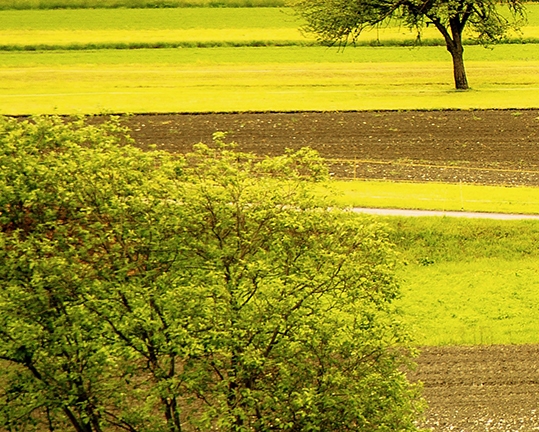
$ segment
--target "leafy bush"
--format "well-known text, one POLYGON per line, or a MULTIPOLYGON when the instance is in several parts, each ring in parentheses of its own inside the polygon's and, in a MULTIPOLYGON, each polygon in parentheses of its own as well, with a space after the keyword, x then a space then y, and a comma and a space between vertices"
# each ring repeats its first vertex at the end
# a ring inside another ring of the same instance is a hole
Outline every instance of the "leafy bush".
POLYGON ((381 227, 365 218, 329 210, 309 193, 309 183, 327 175, 323 161, 309 148, 262 160, 234 150, 217 134, 214 147, 200 144, 186 157, 136 149, 116 119, 94 127, 81 120, 69 122, 53 116, 20 121, 4 118, 0 120, 0 356, 0 427, 8 429, 99 431, 125 430, 132 431, 377 431, 414 430, 414 418, 421 404, 415 387, 407 383, 402 367, 409 363, 408 339, 392 303, 399 293, 393 275, 394 253, 381 227))

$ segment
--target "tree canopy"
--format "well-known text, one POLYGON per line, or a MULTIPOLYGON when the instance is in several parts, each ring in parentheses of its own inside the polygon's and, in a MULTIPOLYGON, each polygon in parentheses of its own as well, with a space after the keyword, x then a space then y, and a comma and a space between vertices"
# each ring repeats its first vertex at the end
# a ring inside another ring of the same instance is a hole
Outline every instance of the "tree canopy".
POLYGON ((452 56, 454 81, 456 89, 469 89, 464 64, 463 33, 465 29, 481 44, 489 44, 500 42, 509 28, 516 28, 524 19, 524 1, 520 0, 315 0, 292 0, 292 4, 300 15, 306 20, 305 30, 316 33, 323 41, 334 43, 343 43, 356 40, 362 31, 395 20, 420 33, 428 25, 433 25, 443 37, 447 49, 452 56), (504 8, 509 9, 506 14, 504 8))
POLYGON ((410 360, 410 342, 393 301, 400 294, 393 273, 396 257, 383 226, 366 217, 329 209, 309 191, 313 182, 328 175, 324 163, 314 151, 305 149, 273 158, 260 158, 233 150, 218 133, 213 146, 200 145, 188 156, 136 149, 117 120, 93 127, 82 120, 70 122, 57 117, 40 117, 28 120, 0 118, 0 418, 0 428, 9 430, 142 431, 412 431, 421 404, 417 388, 407 382, 404 372, 410 360))

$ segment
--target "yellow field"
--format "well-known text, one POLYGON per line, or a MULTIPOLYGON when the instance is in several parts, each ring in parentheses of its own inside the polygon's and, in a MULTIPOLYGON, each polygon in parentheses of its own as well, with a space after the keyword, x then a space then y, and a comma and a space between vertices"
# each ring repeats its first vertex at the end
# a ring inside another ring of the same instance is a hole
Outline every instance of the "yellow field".
MULTIPOLYGON (((299 29, 303 23, 287 8, 182 8, 176 9, 108 9, 0 11, 0 46, 8 46, 12 49, 38 45, 58 48, 64 46, 78 45, 136 43, 147 44, 158 42, 162 44, 176 44, 184 42, 203 42, 212 41, 224 43, 230 42, 273 41, 294 41, 300 44, 315 41, 315 36, 311 34, 303 34, 299 29)), ((417 34, 408 28, 392 23, 363 33, 357 43, 364 44, 375 42, 398 44, 406 41, 411 44, 417 38, 417 34)), ((539 39, 539 25, 535 17, 539 12, 539 6, 529 5, 530 23, 523 27, 521 33, 511 33, 510 38, 539 39)), ((423 31, 422 40, 436 40, 443 45, 442 37, 434 27, 430 26, 423 31)), ((471 35, 464 35, 469 39, 471 35)))
MULTIPOLYGON (((313 35, 303 33, 297 28, 233 28, 221 29, 209 28, 156 30, 144 29, 135 31, 118 29, 110 30, 0 30, 0 45, 7 45, 11 47, 42 46, 68 47, 74 45, 137 43, 142 44, 160 43, 165 44, 180 44, 184 42, 218 42, 222 43, 231 42, 271 41, 275 42, 284 41, 293 41, 299 44, 311 43, 317 41, 313 35)), ((412 41, 416 39, 416 34, 408 29, 404 28, 392 27, 366 32, 358 39, 358 44, 393 43, 400 41, 412 41)), ((513 34, 512 37, 534 38, 539 40, 539 27, 526 27, 521 35, 513 34)), ((442 39, 438 32, 431 27, 423 32, 422 40, 437 40, 443 45, 442 39)))
MULTIPOLYGON (((539 106, 539 45, 501 45, 492 50, 466 45, 465 59, 472 92, 454 92, 451 58, 444 47, 405 48, 396 46, 331 48, 308 46, 268 47, 236 47, 118 50, 106 49, 62 50, 62 48, 101 47, 136 44, 226 43, 281 42, 302 44, 314 42, 313 35, 306 37, 298 30, 300 23, 289 11, 277 8, 196 8, 161 10, 116 9, 29 11, 0 11, 0 45, 6 49, 0 52, 0 114, 128 112, 169 112, 276 110, 340 110, 482 108, 526 108, 539 106), (38 48, 47 46, 52 51, 23 51, 24 47, 38 48)), ((361 40, 399 41, 415 39, 414 33, 405 28, 390 25, 362 35, 361 40)), ((534 20, 524 30, 524 36, 539 35, 539 28, 534 20)), ((424 32, 423 39, 439 38, 432 25, 424 32)))
POLYGON ((22 31, 0 31, 0 41, 15 47, 22 47, 30 45, 60 46, 102 44, 137 43, 151 44, 156 42, 174 44, 185 42, 200 42, 217 41, 221 43, 228 42, 273 41, 297 41, 301 43, 315 38, 305 38, 298 29, 282 28, 248 28, 246 29, 184 29, 162 30, 141 30, 136 32, 129 30, 117 30, 97 31, 87 30, 63 31, 48 30, 22 31))

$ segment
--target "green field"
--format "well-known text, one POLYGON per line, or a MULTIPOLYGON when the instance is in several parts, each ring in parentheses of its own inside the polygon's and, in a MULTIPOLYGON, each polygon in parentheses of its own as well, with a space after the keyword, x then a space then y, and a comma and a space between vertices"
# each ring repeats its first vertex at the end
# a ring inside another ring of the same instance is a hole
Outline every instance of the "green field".
MULTIPOLYGON (((300 23, 287 8, 176 8, 172 9, 104 9, 0 10, 0 114, 131 112, 156 112, 336 110, 479 108, 527 108, 536 106, 539 99, 539 44, 499 45, 492 50, 473 45, 467 46, 465 53, 469 78, 473 91, 462 93, 453 91, 451 59, 442 46, 407 48, 396 46, 415 38, 408 30, 392 26, 362 36, 364 45, 342 49, 317 46, 313 36, 306 37, 298 29, 300 23), (373 40, 393 46, 371 47, 373 40)), ((539 5, 529 5, 529 24, 523 33, 528 36, 539 35, 539 5)))

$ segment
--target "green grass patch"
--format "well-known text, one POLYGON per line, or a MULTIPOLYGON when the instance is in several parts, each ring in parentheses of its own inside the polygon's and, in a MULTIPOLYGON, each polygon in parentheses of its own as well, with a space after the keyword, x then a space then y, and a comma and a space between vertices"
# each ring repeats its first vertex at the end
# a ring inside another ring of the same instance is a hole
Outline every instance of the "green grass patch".
POLYGON ((505 187, 462 184, 430 183, 415 183, 372 181, 332 181, 329 186, 333 192, 333 198, 335 205, 347 207, 393 208, 452 211, 488 212, 527 214, 539 214, 539 188, 527 187, 505 187))
POLYGON ((514 261, 495 259, 484 259, 473 262, 446 262, 426 267, 422 266, 412 265, 401 272, 403 296, 400 305, 419 345, 531 344, 539 342, 539 313, 537 307, 539 300, 539 270, 536 259, 525 259, 514 261))
POLYGON ((402 287, 402 298, 398 301, 406 319, 412 326, 418 345, 539 343, 539 311, 536 306, 539 301, 539 221, 512 221, 468 220, 449 218, 406 218, 390 217, 384 218, 390 229, 392 241, 396 244, 405 263, 398 272, 402 287))

